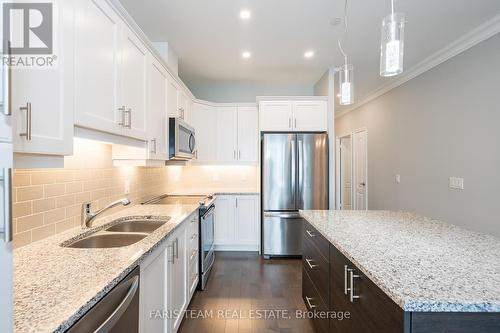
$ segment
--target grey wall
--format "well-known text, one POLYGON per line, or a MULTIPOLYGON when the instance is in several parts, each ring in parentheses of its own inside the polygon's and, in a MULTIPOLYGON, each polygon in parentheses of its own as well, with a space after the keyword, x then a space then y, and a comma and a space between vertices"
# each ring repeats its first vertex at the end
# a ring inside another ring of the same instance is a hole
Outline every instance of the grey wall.
POLYGON ((335 136, 335 123, 334 114, 335 110, 334 97, 334 71, 330 69, 326 71, 314 86, 314 96, 328 96, 328 126, 327 126, 329 138, 329 180, 328 178, 329 186, 329 205, 330 209, 335 209, 335 152, 334 148, 335 136))
POLYGON ((313 95, 313 86, 305 84, 266 83, 250 82, 236 82, 232 81, 216 82, 209 82, 205 83, 185 81, 189 88, 196 98, 213 102, 225 103, 226 102, 256 102, 256 96, 309 96, 313 95))
POLYGON ((500 235, 499 189, 500 185, 500 33, 485 41, 350 113, 336 119, 336 134, 340 135, 357 128, 366 126, 368 130, 368 163, 369 209, 408 210, 480 231, 500 235), (450 176, 464 177, 465 191, 448 189, 448 180, 450 176), (395 176, 401 173, 401 184, 395 184, 395 176))

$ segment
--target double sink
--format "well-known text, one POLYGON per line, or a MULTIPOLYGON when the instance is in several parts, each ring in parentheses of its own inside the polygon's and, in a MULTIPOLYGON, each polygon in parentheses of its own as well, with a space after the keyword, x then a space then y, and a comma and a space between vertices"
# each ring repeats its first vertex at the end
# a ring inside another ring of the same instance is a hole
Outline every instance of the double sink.
POLYGON ((110 227, 79 240, 78 240, 62 246, 70 248, 115 248, 128 246, 138 242, 143 239, 166 223, 171 218, 167 218, 162 220, 135 219, 127 220, 116 223, 112 222, 110 227))

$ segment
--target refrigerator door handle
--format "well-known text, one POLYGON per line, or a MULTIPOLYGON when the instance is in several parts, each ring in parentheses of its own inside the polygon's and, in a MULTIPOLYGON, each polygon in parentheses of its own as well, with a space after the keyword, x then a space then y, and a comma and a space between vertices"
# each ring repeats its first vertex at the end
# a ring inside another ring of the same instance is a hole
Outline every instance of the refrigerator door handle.
POLYGON ((296 196, 297 191, 296 189, 297 185, 297 181, 296 176, 297 178, 296 172, 297 174, 296 165, 297 161, 296 160, 296 152, 295 139, 293 139, 292 138, 290 147, 291 153, 291 171, 292 175, 291 179, 292 185, 292 193, 294 193, 294 199, 293 201, 296 208, 297 204, 297 194, 296 196))
POLYGON ((300 214, 297 212, 264 212, 264 217, 278 217, 286 219, 291 219, 302 218, 300 214))
POLYGON ((298 172, 297 170, 298 176, 298 182, 297 189, 298 193, 297 200, 297 208, 301 209, 304 203, 300 202, 299 198, 301 198, 303 190, 303 161, 302 163, 303 155, 303 142, 302 140, 298 140, 298 149, 297 147, 298 153, 298 172))

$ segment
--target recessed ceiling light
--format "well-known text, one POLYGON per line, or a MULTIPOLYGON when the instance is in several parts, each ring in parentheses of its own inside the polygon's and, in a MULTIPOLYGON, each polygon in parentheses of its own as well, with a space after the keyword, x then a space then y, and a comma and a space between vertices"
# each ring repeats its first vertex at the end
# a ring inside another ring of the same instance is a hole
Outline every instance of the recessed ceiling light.
POLYGON ((240 13, 240 18, 244 20, 248 20, 251 16, 251 12, 247 10, 242 10, 240 13))
POLYGON ((247 59, 251 57, 251 53, 249 51, 245 51, 242 53, 242 57, 246 59, 247 59))
POLYGON ((304 53, 304 57, 306 58, 310 58, 314 56, 314 52, 312 51, 307 51, 304 53))

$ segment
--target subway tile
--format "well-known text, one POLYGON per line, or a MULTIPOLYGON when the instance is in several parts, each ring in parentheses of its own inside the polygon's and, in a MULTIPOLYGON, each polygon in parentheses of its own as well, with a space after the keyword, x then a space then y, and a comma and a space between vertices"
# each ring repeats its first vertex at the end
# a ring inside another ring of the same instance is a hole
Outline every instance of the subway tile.
POLYGON ((51 172, 49 171, 47 172, 35 172, 31 173, 31 181, 32 185, 50 184, 54 183, 56 178, 55 176, 55 172, 51 172))
POLYGON ((65 213, 66 218, 74 217, 76 216, 80 216, 82 211, 82 204, 75 204, 77 205, 70 206, 66 208, 66 215, 65 213))
POLYGON ((55 209, 44 213, 44 222, 45 224, 49 224, 57 222, 62 220, 65 218, 66 214, 65 208, 58 208, 60 209, 55 209))
POLYGON ((65 196, 57 197, 56 200, 56 206, 57 208, 66 207, 74 204, 75 202, 75 195, 67 195, 65 196))
POLYGON ((91 200, 91 192, 83 192, 75 194, 75 203, 77 203, 81 204, 85 202, 87 202, 91 200))
POLYGON ((32 214, 32 203, 31 201, 27 201, 25 202, 17 203, 13 204, 13 210, 12 210, 14 219, 15 218, 30 215, 32 214))
POLYGON ((27 201, 28 200, 41 199, 43 196, 43 186, 29 186, 27 187, 21 187, 17 188, 17 202, 27 201))
POLYGON ((51 198, 47 199, 33 200, 33 212, 36 213, 43 212, 51 210, 55 208, 55 200, 54 198, 51 198))
POLYGON ((51 225, 46 225, 42 227, 38 228, 32 230, 32 242, 34 242, 50 236, 55 235, 55 231, 56 229, 55 224, 49 224, 51 225))
POLYGON ((31 177, 30 173, 26 172, 18 173, 20 172, 14 172, 13 177, 13 183, 12 181, 13 186, 19 187, 20 186, 26 186, 31 185, 31 177))
POLYGON ((69 218, 55 224, 56 229, 56 233, 60 233, 74 227, 74 220, 73 218, 69 218))
POLYGON ((50 185, 44 185, 44 195, 46 198, 64 195, 66 193, 65 191, 66 189, 64 184, 52 184, 50 185))
POLYGON ((66 186, 66 194, 76 193, 78 192, 82 192, 83 188, 83 183, 81 182, 74 182, 70 183, 67 183, 66 186))
POLYGON ((43 225, 43 214, 35 214, 37 215, 33 215, 25 217, 18 218, 17 223, 17 231, 18 233, 22 232, 39 227, 43 225))
POLYGON ((74 179, 74 171, 68 170, 61 170, 57 172, 56 173, 56 182, 59 183, 63 183, 72 182, 74 179))
POLYGON ((15 249, 26 245, 30 243, 31 243, 31 230, 25 232, 14 234, 13 237, 13 248, 15 249))
POLYGON ((106 197, 106 191, 103 189, 99 190, 97 190, 92 192, 91 195, 91 200, 96 200, 101 199, 105 197, 106 197))

